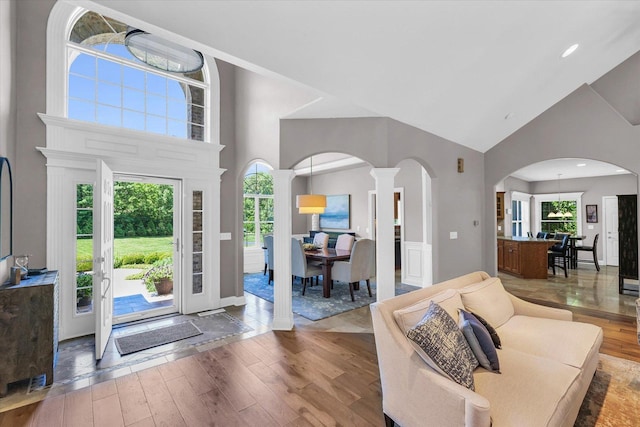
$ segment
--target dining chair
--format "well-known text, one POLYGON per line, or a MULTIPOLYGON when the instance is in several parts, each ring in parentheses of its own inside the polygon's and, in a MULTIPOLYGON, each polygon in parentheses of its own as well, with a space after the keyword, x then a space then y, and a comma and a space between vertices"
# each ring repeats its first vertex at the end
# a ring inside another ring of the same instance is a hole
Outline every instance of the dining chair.
POLYGON ((369 239, 362 239, 355 242, 352 249, 349 261, 337 261, 333 264, 331 277, 335 281, 348 283, 352 301, 355 301, 354 294, 354 284, 364 280, 366 281, 369 297, 372 297, 371 286, 370 288, 371 264, 372 254, 374 250, 374 242, 369 239))
POLYGON ((268 235, 264 237, 264 246, 266 247, 265 254, 265 269, 268 269, 269 274, 268 281, 269 285, 273 280, 273 240, 273 235, 268 235))
POLYGON ((548 268, 552 268, 554 276, 556 274, 555 269, 556 267, 564 269, 565 277, 568 277, 568 248, 569 234, 556 233, 555 239, 562 241, 553 245, 548 251, 548 268), (558 258, 562 258, 562 265, 556 263, 558 258))
POLYGON ((597 249, 597 245, 599 237, 599 234, 596 234, 594 238, 593 245, 589 246, 581 245, 583 246, 576 246, 574 249, 577 251, 583 251, 592 252, 593 256, 593 261, 595 265, 598 272, 600 271, 600 267, 598 261, 597 249))
POLYGON ((316 247, 325 249, 328 248, 329 236, 327 233, 320 232, 315 234, 313 243, 316 247))
POLYGON ((355 239, 356 238, 352 235, 348 234, 340 234, 337 238, 336 244, 335 245, 335 249, 338 250, 351 250, 355 239))
POLYGON ((547 233, 545 232, 539 232, 536 234, 536 238, 545 239, 547 238, 547 233))
POLYGON ((307 281, 322 274, 322 269, 319 267, 309 263, 307 261, 301 241, 295 238, 291 238, 291 273, 293 277, 300 277, 302 281, 303 285, 302 295, 305 295, 307 281))

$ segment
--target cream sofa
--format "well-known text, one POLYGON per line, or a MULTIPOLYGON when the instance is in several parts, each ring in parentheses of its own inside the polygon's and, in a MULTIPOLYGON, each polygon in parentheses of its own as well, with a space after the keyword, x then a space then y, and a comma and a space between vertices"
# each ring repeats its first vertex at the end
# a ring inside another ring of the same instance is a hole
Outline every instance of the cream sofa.
POLYGON ((601 328, 589 324, 574 322, 570 311, 546 307, 524 301, 506 292, 498 278, 493 278, 484 272, 476 272, 426 288, 395 297, 371 306, 383 397, 383 409, 387 425, 392 426, 394 422, 403 427, 421 426, 525 427, 556 426, 573 426, 580 407, 596 369, 599 350, 603 337, 601 328), (403 322, 420 321, 431 299, 439 303, 452 317, 457 315, 456 307, 462 299, 465 308, 478 314, 494 326, 502 342, 502 348, 497 350, 502 374, 490 372, 480 367, 474 369, 475 392, 430 368, 414 349, 405 335, 403 322), (396 319, 399 313, 406 317, 396 319))

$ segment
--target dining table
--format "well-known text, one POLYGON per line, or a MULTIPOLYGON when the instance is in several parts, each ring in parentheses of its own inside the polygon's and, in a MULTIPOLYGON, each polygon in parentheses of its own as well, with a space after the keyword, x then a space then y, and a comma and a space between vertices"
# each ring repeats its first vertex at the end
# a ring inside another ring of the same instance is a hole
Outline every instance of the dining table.
POLYGON ((331 288, 331 273, 332 267, 335 261, 350 260, 351 250, 343 250, 332 248, 320 248, 322 249, 308 250, 304 251, 307 261, 320 261, 323 274, 323 298, 330 298, 331 288))

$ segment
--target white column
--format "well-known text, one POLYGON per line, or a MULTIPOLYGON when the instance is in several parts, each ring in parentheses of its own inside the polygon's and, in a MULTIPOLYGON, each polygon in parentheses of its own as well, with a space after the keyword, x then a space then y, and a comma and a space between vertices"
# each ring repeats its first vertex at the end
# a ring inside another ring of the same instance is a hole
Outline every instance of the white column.
POLYGON ((274 307, 273 330, 290 330, 294 327, 292 307, 291 262, 291 227, 292 221, 291 182, 295 176, 294 170, 275 170, 271 171, 273 177, 274 191, 274 269, 274 307))
POLYGON ((370 173, 375 178, 376 194, 376 218, 377 222, 376 239, 376 269, 377 301, 382 301, 395 296, 395 240, 394 217, 394 178, 400 169, 396 168, 373 168, 370 173))

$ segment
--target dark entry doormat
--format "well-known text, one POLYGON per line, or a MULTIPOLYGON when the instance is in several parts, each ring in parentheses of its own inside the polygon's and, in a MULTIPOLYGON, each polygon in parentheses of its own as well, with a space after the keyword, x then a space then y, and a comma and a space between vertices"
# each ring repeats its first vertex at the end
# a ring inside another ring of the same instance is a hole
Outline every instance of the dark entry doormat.
POLYGON ((115 338, 115 345, 121 355, 129 354, 150 348, 177 341, 202 334, 202 331, 191 322, 180 323, 125 336, 115 338))

